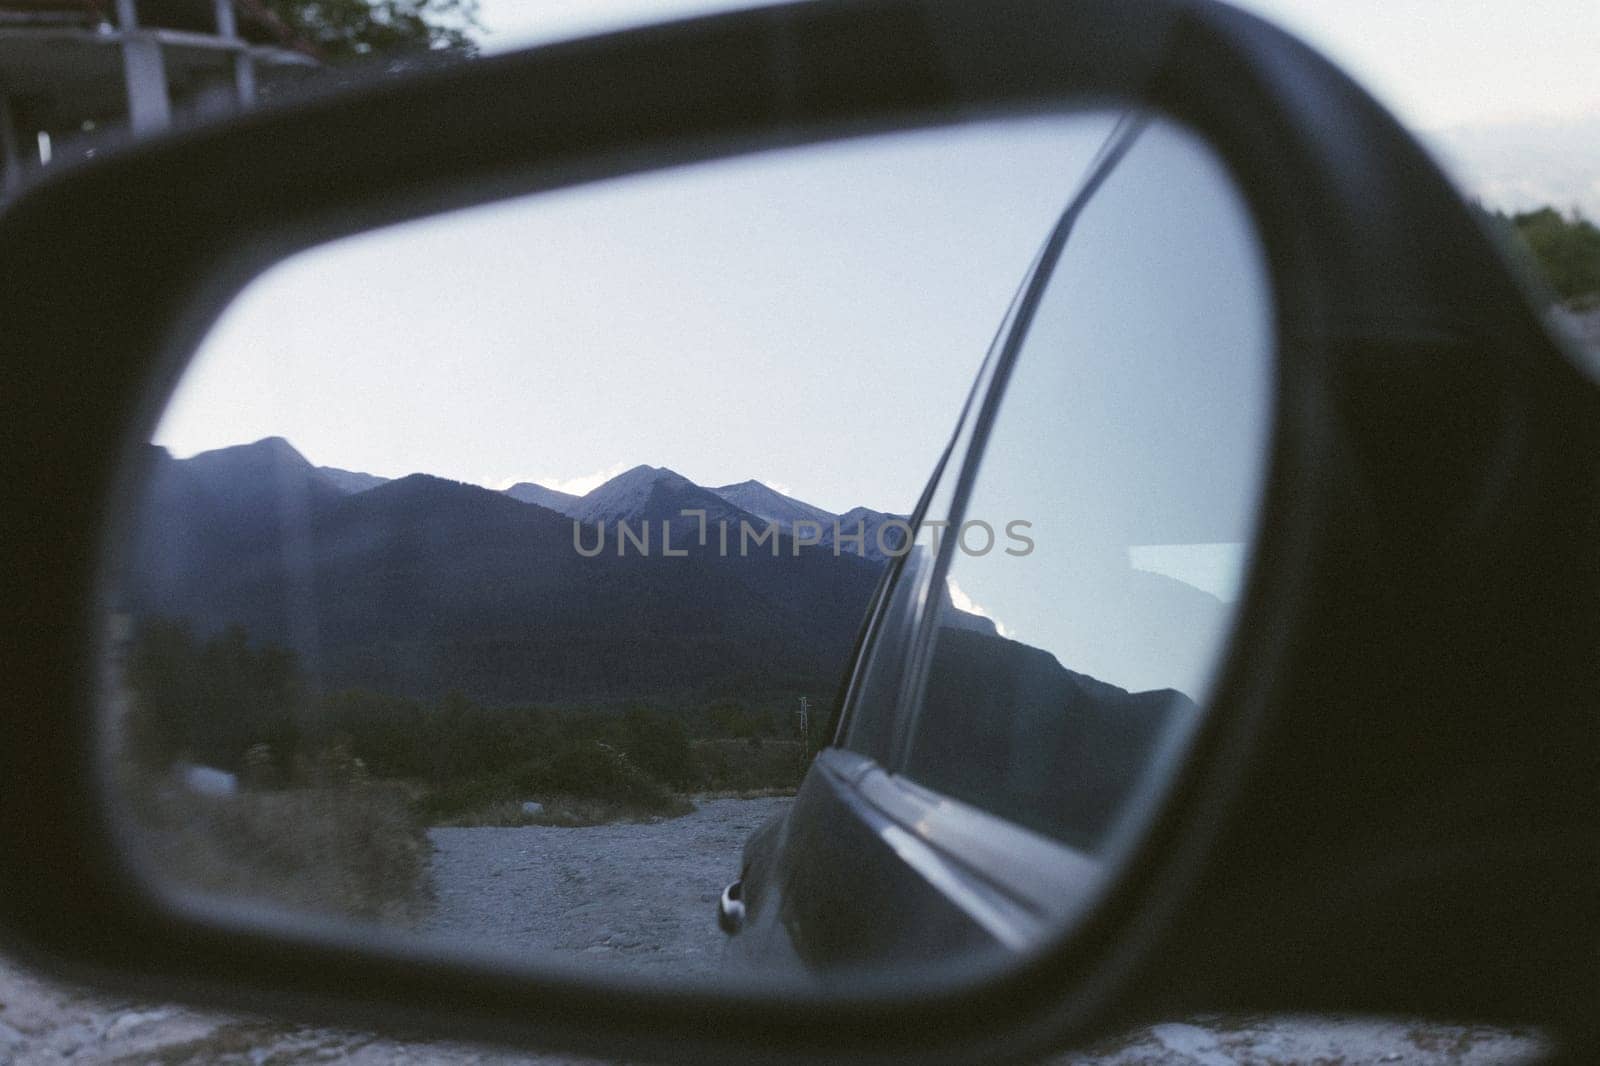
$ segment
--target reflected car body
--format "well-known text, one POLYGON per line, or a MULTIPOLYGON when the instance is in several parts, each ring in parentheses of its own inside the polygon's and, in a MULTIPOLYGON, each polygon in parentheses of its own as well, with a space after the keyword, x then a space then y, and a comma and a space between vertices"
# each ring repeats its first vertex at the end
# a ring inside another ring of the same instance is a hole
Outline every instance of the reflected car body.
POLYGON ((840 702, 832 746, 819 753, 790 811, 751 837, 740 880, 718 904, 723 929, 737 929, 736 955, 780 957, 816 969, 935 963, 1027 952, 1047 942, 1084 910, 1165 787, 1202 715, 1197 703, 1225 641, 1249 544, 1270 442, 1271 292, 1249 218, 1224 170, 1204 146, 1174 124, 1130 114, 1109 137, 1029 271, 914 517, 922 536, 886 572, 840 702), (1144 286, 1171 295, 1135 328, 1127 328, 1126 295, 1144 286), (996 550, 994 527, 1004 527, 1022 546, 996 550), (1204 255, 1215 270, 1200 281, 1191 268, 1204 255))

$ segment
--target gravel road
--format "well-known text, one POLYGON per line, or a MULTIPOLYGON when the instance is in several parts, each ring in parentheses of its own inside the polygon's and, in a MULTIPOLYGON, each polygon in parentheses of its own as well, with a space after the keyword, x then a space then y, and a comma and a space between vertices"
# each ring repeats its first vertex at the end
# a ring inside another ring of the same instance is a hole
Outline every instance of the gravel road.
POLYGON ((715 924, 715 902, 723 887, 737 876, 743 843, 752 830, 793 801, 787 798, 701 800, 692 814, 660 822, 589 827, 443 828, 429 831, 436 850, 431 867, 437 902, 422 932, 457 944, 484 943, 502 951, 552 951, 655 975, 713 975, 719 972, 724 939, 715 924))

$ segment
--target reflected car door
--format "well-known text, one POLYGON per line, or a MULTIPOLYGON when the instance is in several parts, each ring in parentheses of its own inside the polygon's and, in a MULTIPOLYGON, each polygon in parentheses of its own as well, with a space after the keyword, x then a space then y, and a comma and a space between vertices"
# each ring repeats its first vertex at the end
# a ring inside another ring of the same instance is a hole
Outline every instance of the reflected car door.
POLYGON ((1144 822, 1198 723, 1205 690, 1226 642, 1253 532, 1268 447, 1273 352, 1270 283, 1248 213, 1216 157, 1179 127, 1130 119, 1114 134, 1026 279, 916 516, 917 535, 879 599, 844 698, 834 746, 820 753, 789 814, 751 838, 741 887, 747 916, 742 949, 790 953, 809 968, 927 964, 1035 948, 1091 903, 1110 862, 1144 822))
POLYGON ((946 895, 953 880, 933 872, 947 861, 914 844, 896 818, 916 823, 915 811, 903 805, 885 812, 870 797, 889 802, 893 791, 884 788, 895 749, 907 732, 901 698, 908 681, 938 562, 927 532, 949 525, 959 474, 972 452, 976 422, 992 391, 996 366, 1015 329, 1019 309, 1044 257, 1039 253, 1002 321, 960 414, 954 432, 909 520, 914 533, 908 550, 892 558, 863 629, 836 712, 832 745, 818 754, 790 810, 753 833, 745 847, 740 877, 733 887, 743 916, 730 956, 734 963, 822 970, 853 966, 876 967, 888 960, 931 961, 949 953, 987 950, 995 946, 994 934, 946 895))

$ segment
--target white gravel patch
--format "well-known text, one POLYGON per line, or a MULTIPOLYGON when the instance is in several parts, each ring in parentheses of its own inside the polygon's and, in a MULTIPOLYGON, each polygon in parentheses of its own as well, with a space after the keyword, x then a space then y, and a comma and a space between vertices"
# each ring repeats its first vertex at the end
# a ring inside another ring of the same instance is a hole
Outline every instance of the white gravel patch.
POLYGON ((716 926, 714 905, 723 888, 738 876, 743 845, 750 832, 793 801, 787 798, 701 800, 692 814, 656 822, 588 827, 442 828, 429 831, 435 850, 431 868, 436 901, 431 917, 421 924, 422 933, 460 945, 481 944, 502 952, 551 952, 658 976, 714 975, 720 972, 725 939, 716 926))
POLYGON ((1534 1032, 1391 1018, 1319 1016, 1231 1016, 1196 1017, 1183 1022, 1154 1025, 1053 1060, 1060 1066, 1070 1063, 1097 1066, 1393 1066, 1513 1066, 1535 1063, 1549 1053, 1549 1046, 1534 1032))

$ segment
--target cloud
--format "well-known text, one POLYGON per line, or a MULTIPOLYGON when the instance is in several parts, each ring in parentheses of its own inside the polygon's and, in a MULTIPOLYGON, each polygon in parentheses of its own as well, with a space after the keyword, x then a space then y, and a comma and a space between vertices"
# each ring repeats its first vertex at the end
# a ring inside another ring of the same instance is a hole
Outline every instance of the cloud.
POLYGON ((538 478, 536 483, 556 491, 582 496, 629 469, 630 465, 624 462, 619 462, 609 467, 593 473, 565 479, 550 477, 538 478))
POLYGON ((962 590, 953 577, 947 575, 946 580, 952 604, 959 610, 988 619, 994 624, 997 632, 1000 636, 1010 639, 1013 635, 1011 631, 988 611, 973 600, 962 590))

